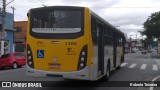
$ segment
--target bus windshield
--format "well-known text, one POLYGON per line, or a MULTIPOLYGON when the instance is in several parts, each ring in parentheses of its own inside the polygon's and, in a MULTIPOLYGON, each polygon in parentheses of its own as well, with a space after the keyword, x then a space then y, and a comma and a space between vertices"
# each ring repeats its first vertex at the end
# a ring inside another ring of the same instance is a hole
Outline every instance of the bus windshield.
POLYGON ((46 10, 44 11, 38 11, 32 12, 31 29, 32 32, 37 33, 77 33, 81 31, 81 27, 82 27, 81 23, 82 18, 81 18, 82 16, 81 11, 71 11, 55 10, 50 11, 52 10, 46 10))

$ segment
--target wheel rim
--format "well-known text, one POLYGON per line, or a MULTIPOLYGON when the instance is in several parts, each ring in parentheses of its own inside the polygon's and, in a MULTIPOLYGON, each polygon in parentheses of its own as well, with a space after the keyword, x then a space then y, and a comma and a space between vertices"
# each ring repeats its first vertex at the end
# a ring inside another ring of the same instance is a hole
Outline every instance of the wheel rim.
POLYGON ((13 68, 17 68, 17 64, 15 62, 13 65, 13 68))

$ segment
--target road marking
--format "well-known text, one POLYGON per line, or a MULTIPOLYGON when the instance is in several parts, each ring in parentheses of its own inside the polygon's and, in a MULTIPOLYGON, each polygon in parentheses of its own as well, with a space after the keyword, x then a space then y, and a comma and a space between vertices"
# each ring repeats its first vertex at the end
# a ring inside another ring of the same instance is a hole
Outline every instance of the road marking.
POLYGON ((141 69, 146 69, 147 64, 142 64, 140 68, 141 69))
MULTIPOLYGON (((160 76, 155 77, 152 81, 153 82, 155 82, 159 77, 160 79, 160 76)), ((154 90, 154 87, 150 87, 149 90, 154 90)))
POLYGON ((154 64, 153 66, 153 70, 158 71, 158 66, 154 64))
MULTIPOLYGON (((153 65, 152 70, 157 71, 159 70, 158 65, 154 64, 153 65)), ((148 64, 142 64, 140 68, 142 70, 146 69, 147 65, 148 64)), ((134 63, 130 65, 129 68, 135 68, 137 64, 135 63, 134 63)), ((126 66, 128 63, 122 63, 121 66, 122 67, 126 66)))
POLYGON ((133 68, 138 64, 134 63, 133 64, 129 66, 129 68, 133 68))
POLYGON ((122 63, 121 66, 122 67, 128 64, 126 63, 122 63))

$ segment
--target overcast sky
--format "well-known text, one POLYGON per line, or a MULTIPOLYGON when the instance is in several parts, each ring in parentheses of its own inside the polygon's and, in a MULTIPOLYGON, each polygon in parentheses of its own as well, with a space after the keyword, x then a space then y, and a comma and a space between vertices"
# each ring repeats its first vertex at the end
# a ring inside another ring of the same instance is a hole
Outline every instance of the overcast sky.
MULTIPOLYGON (((60 5, 79 6, 84 6, 89 7, 93 11, 99 15, 114 26, 119 26, 116 28, 120 29, 120 30, 133 38, 135 38, 137 33, 137 38, 141 37, 138 33, 139 30, 143 30, 143 24, 146 20, 151 14, 152 13, 160 11, 160 0, 14 0, 13 2, 8 5, 7 6, 7 12, 12 12, 11 6, 14 7, 15 7, 15 20, 18 21, 16 20, 20 21, 27 20, 27 13, 30 8, 42 7, 42 5, 52 6, 56 5, 60 5)), ((0 6, 2 6, 2 0, 0 0, 0 6)), ((7 0, 7 3, 11 1, 13 0, 7 0)))

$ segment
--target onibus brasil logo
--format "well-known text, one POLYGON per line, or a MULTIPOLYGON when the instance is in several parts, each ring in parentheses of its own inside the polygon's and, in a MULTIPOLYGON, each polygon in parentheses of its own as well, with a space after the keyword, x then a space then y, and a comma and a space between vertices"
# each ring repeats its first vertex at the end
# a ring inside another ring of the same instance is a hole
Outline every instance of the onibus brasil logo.
POLYGON ((40 83, 33 83, 19 82, 2 82, 2 87, 42 87, 42 84, 40 83))

